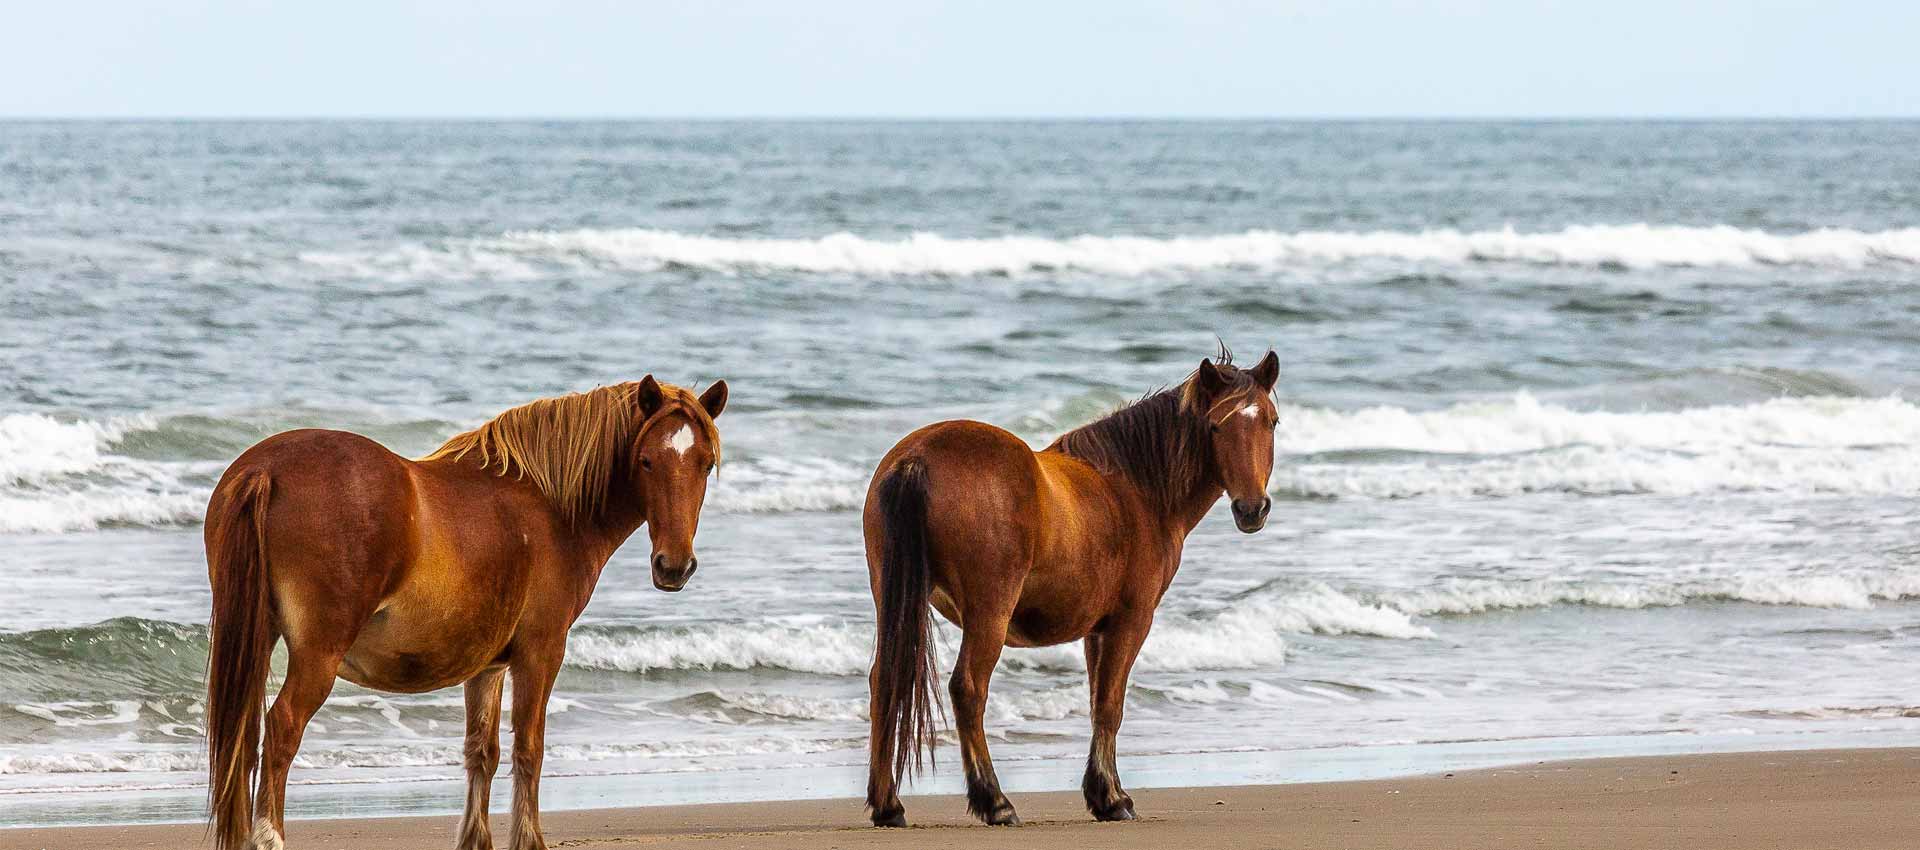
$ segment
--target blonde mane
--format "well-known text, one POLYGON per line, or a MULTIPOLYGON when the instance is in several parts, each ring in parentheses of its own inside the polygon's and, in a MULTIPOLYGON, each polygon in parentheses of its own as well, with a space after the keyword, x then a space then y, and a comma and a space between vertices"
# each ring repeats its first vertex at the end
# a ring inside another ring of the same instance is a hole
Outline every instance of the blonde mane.
POLYGON ((502 476, 513 475, 530 480, 570 525, 598 514, 606 504, 613 471, 649 423, 678 408, 702 428, 718 459, 720 441, 715 423, 692 393, 681 387, 659 384, 666 401, 651 419, 642 419, 636 397, 639 382, 627 382, 579 393, 537 400, 508 410, 476 428, 452 437, 421 461, 449 458, 458 460, 477 450, 481 466, 502 476))

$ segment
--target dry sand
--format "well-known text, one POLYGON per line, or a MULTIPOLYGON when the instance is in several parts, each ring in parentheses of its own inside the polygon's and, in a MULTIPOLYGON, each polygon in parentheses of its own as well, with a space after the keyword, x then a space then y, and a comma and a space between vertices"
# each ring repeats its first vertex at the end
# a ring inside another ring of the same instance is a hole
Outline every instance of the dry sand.
MULTIPOLYGON (((1013 794, 1027 826, 991 829, 968 820, 958 797, 913 797, 906 800, 913 829, 880 830, 867 827, 858 800, 803 801, 551 812, 544 818, 551 847, 672 847, 825 850, 829 848, 1207 848, 1405 848, 1411 850, 1454 848, 1620 848, 1850 850, 1920 847, 1920 749, 1871 749, 1670 756, 1562 762, 1389 780, 1222 788, 1139 789, 1133 792, 1142 821, 1101 825, 1088 820, 1077 792, 1013 794)), ((294 821, 287 836, 292 850, 448 850, 455 817, 294 821)), ((198 825, 0 830, 0 849, 204 848, 198 825)), ((496 815, 495 834, 504 848, 505 825, 496 815)))

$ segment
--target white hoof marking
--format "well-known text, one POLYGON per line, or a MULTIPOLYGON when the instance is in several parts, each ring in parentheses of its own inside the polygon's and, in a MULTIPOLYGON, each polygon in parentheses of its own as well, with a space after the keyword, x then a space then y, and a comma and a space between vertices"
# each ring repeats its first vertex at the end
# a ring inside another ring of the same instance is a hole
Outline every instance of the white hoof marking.
POLYGON ((264 818, 257 818, 253 826, 253 831, 248 844, 249 850, 285 850, 285 845, 282 837, 269 820, 264 818))

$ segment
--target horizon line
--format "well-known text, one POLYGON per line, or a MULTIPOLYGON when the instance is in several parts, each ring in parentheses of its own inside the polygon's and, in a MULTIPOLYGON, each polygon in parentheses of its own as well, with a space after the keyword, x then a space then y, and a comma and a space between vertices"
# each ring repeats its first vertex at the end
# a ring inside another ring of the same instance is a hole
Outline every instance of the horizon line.
POLYGON ((1328 115, 1176 115, 1154 114, 1070 115, 1019 114, 937 115, 839 114, 638 115, 596 114, 515 115, 370 113, 366 114, 204 114, 0 114, 0 122, 236 122, 444 122, 467 123, 541 122, 554 123, 623 122, 739 123, 743 122, 844 123, 1170 123, 1189 122, 1246 123, 1436 123, 1508 122, 1517 123, 1583 123, 1850 122, 1873 123, 1920 121, 1920 114, 1785 114, 1701 115, 1680 113, 1635 115, 1578 113, 1535 115, 1506 114, 1408 115, 1380 114, 1328 115))

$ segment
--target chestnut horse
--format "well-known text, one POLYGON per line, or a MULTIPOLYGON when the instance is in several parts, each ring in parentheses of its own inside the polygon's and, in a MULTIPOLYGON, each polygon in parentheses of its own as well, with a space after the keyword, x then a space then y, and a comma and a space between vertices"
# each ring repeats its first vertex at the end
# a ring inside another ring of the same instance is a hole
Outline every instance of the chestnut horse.
POLYGON ((513 850, 545 850, 537 809, 547 699, 563 661, 567 630, 585 607, 611 554, 643 524, 650 528, 652 581, 659 590, 679 591, 696 570, 693 541, 709 475, 721 455, 715 420, 728 400, 724 381, 700 395, 647 378, 536 402, 507 411, 415 462, 402 458, 364 437, 339 431, 299 430, 272 436, 245 452, 226 470, 209 504, 205 535, 213 597, 206 719, 212 823, 217 850, 283 847, 286 780, 304 730, 339 678, 384 691, 422 692, 464 683, 467 715, 464 755, 469 789, 457 846, 463 850, 491 850, 487 800, 500 755, 498 724, 504 677, 513 677, 513 850), (264 706, 271 652, 281 637, 289 650, 285 681, 270 710, 264 706), (257 772, 258 801, 248 792, 257 772))
POLYGON ((924 427, 901 440, 879 463, 864 510, 865 544, 877 617, 875 660, 870 675, 870 773, 867 803, 876 826, 906 825, 896 783, 933 743, 934 676, 929 605, 963 631, 949 686, 972 814, 992 825, 1020 823, 997 782, 982 723, 990 678, 1004 646, 1037 647, 1084 639, 1094 733, 1082 788, 1089 811, 1098 820, 1132 820, 1134 808, 1117 775, 1115 744, 1131 667, 1152 624, 1155 609, 1179 568, 1184 539, 1225 492, 1241 532, 1262 529, 1271 504, 1266 492, 1274 456, 1276 354, 1271 352, 1251 371, 1234 367, 1224 349, 1218 362, 1207 360, 1184 382, 1066 434, 1038 453, 1006 430, 975 421, 947 421, 924 427))

